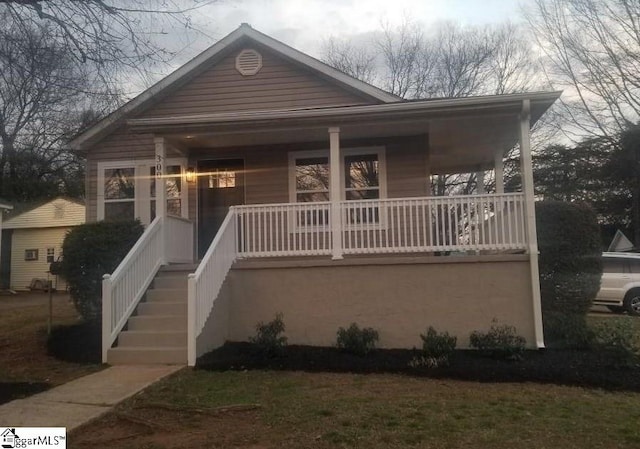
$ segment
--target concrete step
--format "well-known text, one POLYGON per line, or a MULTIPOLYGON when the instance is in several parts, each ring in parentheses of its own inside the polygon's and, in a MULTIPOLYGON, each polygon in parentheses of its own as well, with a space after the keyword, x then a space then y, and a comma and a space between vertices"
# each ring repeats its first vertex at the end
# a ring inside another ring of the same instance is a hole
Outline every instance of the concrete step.
POLYGON ((146 302, 150 303, 157 302, 187 302, 188 292, 186 288, 176 288, 178 289, 163 288, 157 289, 156 288, 147 290, 146 295, 146 302))
POLYGON ((187 331, 187 315, 147 315, 145 316, 133 316, 128 319, 128 330, 133 331, 162 331, 166 330, 177 331, 187 331))
POLYGON ((187 316, 187 302, 183 300, 184 301, 171 302, 167 301, 157 302, 144 302, 139 304, 137 308, 137 316, 160 315, 166 315, 187 316))
POLYGON ((195 272, 198 267, 197 263, 192 264, 173 264, 162 266, 157 274, 162 275, 174 272, 183 272, 188 273, 195 272))
POLYGON ((107 355, 107 362, 112 365, 137 364, 187 364, 187 348, 186 347, 118 347, 109 349, 107 355))
POLYGON ((186 275, 179 275, 171 274, 173 275, 162 276, 158 276, 154 279, 152 284, 154 289, 187 289, 188 283, 188 279, 186 275))
POLYGON ((182 331, 122 331, 118 337, 118 347, 187 347, 187 331, 182 331))

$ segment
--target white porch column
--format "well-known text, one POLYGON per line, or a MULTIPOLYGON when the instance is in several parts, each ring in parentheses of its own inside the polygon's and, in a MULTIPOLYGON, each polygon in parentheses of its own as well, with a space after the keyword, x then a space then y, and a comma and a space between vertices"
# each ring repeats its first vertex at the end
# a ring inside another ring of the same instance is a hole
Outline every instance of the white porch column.
POLYGON ((337 260, 343 258, 341 217, 340 204, 341 197, 340 178, 341 171, 340 168, 340 131, 339 127, 330 127, 328 130, 330 137, 330 155, 329 159, 330 171, 330 184, 329 188, 331 207, 331 225, 332 247, 332 259, 337 260))
POLYGON ((497 150, 494 156, 494 170, 495 174, 496 194, 504 194, 504 167, 502 150, 497 150))
POLYGON ((519 136, 522 188, 525 198, 525 226, 527 235, 528 247, 528 253, 530 257, 530 269, 532 285, 533 309, 536 344, 539 349, 544 347, 543 329, 540 292, 538 258, 538 251, 535 216, 534 191, 530 142, 530 100, 523 100, 522 109, 519 121, 519 136))
MULTIPOLYGON (((164 138, 158 137, 154 138, 155 148, 155 195, 156 217, 159 217, 164 223, 166 215, 166 180, 165 176, 166 169, 165 165, 166 159, 166 143, 164 138)), ((166 243, 167 235, 163 235, 162 242, 162 264, 167 264, 166 243)), ((163 222, 162 232, 165 233, 166 228, 163 222)))
POLYGON ((486 193, 484 182, 485 171, 478 171, 477 173, 476 171, 477 190, 477 194, 481 195, 486 193))

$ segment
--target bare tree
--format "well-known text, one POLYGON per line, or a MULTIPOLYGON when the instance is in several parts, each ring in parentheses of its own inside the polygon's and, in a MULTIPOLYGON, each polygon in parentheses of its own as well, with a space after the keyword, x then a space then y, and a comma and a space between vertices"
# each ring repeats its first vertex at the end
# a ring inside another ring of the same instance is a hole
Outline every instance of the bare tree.
POLYGON ((353 77, 369 83, 376 83, 375 53, 369 48, 365 47, 357 47, 347 40, 330 37, 323 45, 324 61, 333 67, 353 77))
POLYGON ((540 47, 546 57, 544 61, 547 78, 551 86, 568 91, 561 103, 566 125, 562 128, 566 135, 574 139, 580 139, 586 136, 605 136, 615 143, 615 135, 640 118, 640 3, 636 0, 534 0, 533 6, 524 12, 540 47))

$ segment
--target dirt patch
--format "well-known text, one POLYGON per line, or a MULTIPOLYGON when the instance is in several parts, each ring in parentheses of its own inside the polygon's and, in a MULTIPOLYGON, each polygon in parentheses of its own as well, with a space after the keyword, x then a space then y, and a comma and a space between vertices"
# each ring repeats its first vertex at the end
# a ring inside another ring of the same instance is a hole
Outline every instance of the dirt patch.
POLYGON ((227 343, 222 347, 201 357, 196 365, 199 369, 215 371, 265 369, 291 371, 353 373, 391 373, 432 378, 487 382, 534 382, 640 392, 640 365, 623 366, 610 354, 592 351, 554 350, 527 351, 521 361, 507 361, 490 359, 482 356, 476 351, 456 351, 449 367, 431 369, 410 367, 409 362, 420 353, 414 350, 378 350, 364 357, 343 353, 335 348, 290 345, 286 347, 281 357, 275 358, 260 357, 250 343, 227 343))

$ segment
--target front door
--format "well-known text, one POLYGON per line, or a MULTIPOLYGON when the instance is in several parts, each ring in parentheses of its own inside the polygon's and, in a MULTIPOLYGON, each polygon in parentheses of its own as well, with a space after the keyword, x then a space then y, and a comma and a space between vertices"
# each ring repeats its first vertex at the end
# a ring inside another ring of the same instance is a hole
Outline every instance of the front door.
POLYGON ((227 159, 223 160, 207 160, 198 162, 198 212, 198 251, 199 259, 203 257, 225 218, 230 206, 244 204, 244 162, 240 159, 227 159))

